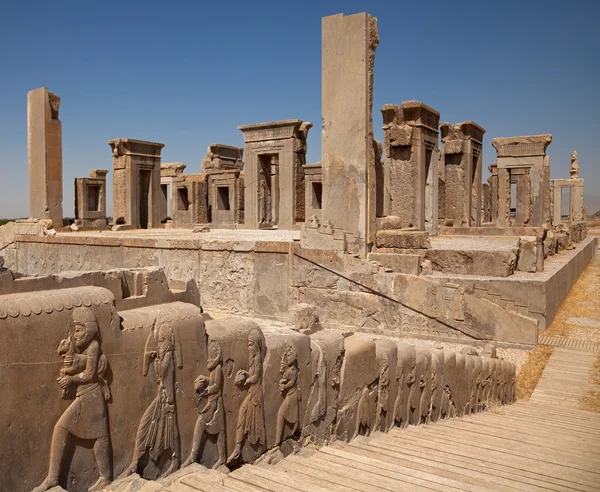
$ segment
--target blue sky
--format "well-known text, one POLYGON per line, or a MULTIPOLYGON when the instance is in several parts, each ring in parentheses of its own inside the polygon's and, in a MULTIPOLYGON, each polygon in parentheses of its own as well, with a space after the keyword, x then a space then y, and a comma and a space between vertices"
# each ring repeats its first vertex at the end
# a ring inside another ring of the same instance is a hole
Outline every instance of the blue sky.
POLYGON ((166 143, 162 160, 186 162, 188 172, 197 172, 209 142, 243 146, 237 125, 295 118, 315 123, 308 140, 308 162, 320 161, 321 17, 341 12, 348 14, 366 11, 378 17, 380 40, 375 62, 374 122, 377 138, 382 139, 380 106, 414 99, 422 101, 441 112, 441 120, 454 123, 470 119, 485 127, 484 164, 493 163, 495 154, 490 142, 493 137, 553 133, 550 149, 552 177, 568 177, 569 154, 576 148, 586 188, 586 201, 591 212, 600 209, 600 170, 596 141, 600 136, 600 37, 599 30, 600 1, 408 2, 372 1, 236 2, 80 2, 20 2, 4 0, 0 18, 0 217, 28 216, 26 97, 28 90, 44 86, 61 96, 60 116, 63 127, 63 207, 66 217, 73 214, 73 179, 95 168, 112 169, 108 140, 119 136, 166 143))

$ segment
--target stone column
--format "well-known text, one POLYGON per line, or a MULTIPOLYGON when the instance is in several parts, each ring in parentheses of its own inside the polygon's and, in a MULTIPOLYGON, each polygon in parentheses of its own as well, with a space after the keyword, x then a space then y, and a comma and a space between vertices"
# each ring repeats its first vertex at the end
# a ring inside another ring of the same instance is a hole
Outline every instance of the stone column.
POLYGON ((335 230, 344 232, 348 239, 348 250, 364 257, 374 242, 376 209, 375 190, 375 154, 373 144, 372 104, 373 92, 373 74, 375 50, 379 40, 376 19, 365 12, 349 16, 339 14, 322 18, 322 157, 323 199, 322 219, 332 224, 335 230))
POLYGON ((581 178, 576 178, 571 180, 575 183, 571 189, 571 214, 572 222, 577 223, 585 221, 583 201, 584 195, 584 180, 581 178))
POLYGON ((50 218, 55 228, 60 229, 63 225, 62 198, 62 128, 59 116, 60 97, 50 92, 44 87, 28 92, 27 102, 29 191, 30 207, 30 217, 39 219, 50 218))
POLYGON ((562 224, 562 187, 559 182, 559 180, 552 180, 553 204, 553 215, 552 224, 555 226, 562 224))
POLYGON ((484 128, 471 121, 467 121, 453 125, 444 122, 440 126, 442 137, 442 164, 445 169, 445 208, 444 213, 445 225, 460 227, 481 225, 482 147, 484 128))
POLYGON ((498 205, 499 201, 498 188, 498 171, 496 163, 492 163, 488 168, 491 174, 489 178, 490 190, 490 200, 491 222, 496 223, 498 215, 498 205))
POLYGON ((498 227, 508 227, 510 222, 511 188, 509 169, 500 168, 502 169, 497 169, 498 182, 497 223, 498 227))

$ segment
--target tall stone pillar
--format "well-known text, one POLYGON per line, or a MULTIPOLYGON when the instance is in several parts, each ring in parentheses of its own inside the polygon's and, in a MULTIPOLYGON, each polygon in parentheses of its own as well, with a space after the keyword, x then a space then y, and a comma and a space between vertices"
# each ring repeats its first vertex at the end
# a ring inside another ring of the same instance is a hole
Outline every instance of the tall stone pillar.
POLYGON ((489 183, 490 187, 490 207, 491 215, 490 222, 495 223, 497 222, 498 212, 498 171, 496 163, 494 163, 487 167, 491 174, 488 178, 489 183))
POLYGON ((375 182, 375 153, 373 139, 372 104, 373 94, 373 74, 375 50, 379 41, 376 19, 365 12, 348 16, 340 14, 322 18, 322 163, 323 197, 322 220, 330 222, 335 231, 345 233, 348 251, 364 257, 374 243, 376 207, 375 182))
POLYGON ((485 129, 470 120, 453 126, 446 122, 440 125, 443 145, 442 150, 442 164, 445 170, 444 210, 440 211, 445 221, 445 225, 459 227, 481 225, 482 196, 482 145, 485 129))
POLYGON ((55 228, 60 229, 63 224, 62 199, 62 128, 59 116, 60 97, 50 92, 46 87, 29 91, 27 100, 28 118, 28 168, 29 172, 30 216, 39 219, 50 218, 55 228))

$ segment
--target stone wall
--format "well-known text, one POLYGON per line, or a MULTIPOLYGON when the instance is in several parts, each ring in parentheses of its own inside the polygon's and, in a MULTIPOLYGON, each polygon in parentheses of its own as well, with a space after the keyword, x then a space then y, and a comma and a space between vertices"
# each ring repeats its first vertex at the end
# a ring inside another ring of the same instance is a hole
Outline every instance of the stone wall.
POLYGON ((168 279, 194 280, 201 294, 205 310, 280 319, 288 319, 290 307, 300 302, 317 305, 322 322, 330 328, 347 329, 384 334, 410 334, 442 339, 495 340, 508 343, 535 345, 537 338, 537 321, 509 312, 485 300, 478 300, 456 283, 396 273, 387 273, 371 262, 334 252, 301 250, 297 243, 268 241, 209 241, 200 239, 110 238, 71 236, 20 237, 16 263, 10 268, 28 275, 48 275, 58 271, 118 268, 137 268, 150 265, 163 268, 168 279), (487 318, 486 312, 495 313, 495 318, 487 318))
POLYGON ((516 365, 492 357, 413 347, 393 340, 324 330, 308 335, 286 329, 260 328, 253 321, 230 318, 210 320, 195 303, 177 301, 164 285, 143 291, 144 279, 161 278, 162 271, 141 272, 140 291, 129 292, 136 282, 118 291, 116 280, 123 281, 128 271, 114 271, 107 277, 101 272, 7 281, 8 291, 24 291, 0 296, 0 375, 6 383, 0 413, 0 425, 5 429, 4 454, 0 467, 6 491, 29 491, 47 476, 44 486, 58 484, 73 492, 87 490, 97 479, 95 491, 115 477, 136 473, 151 480, 195 461, 209 467, 236 467, 267 452, 283 457, 306 442, 321 444, 337 439, 348 440, 396 426, 419 425, 484 410, 491 403, 509 404, 515 400, 516 365), (98 285, 36 290, 42 285, 61 285, 63 277, 66 285, 99 281, 113 290, 98 285), (136 298, 146 300, 153 289, 152 304, 136 307, 136 298), (64 438, 69 447, 61 447, 64 438))

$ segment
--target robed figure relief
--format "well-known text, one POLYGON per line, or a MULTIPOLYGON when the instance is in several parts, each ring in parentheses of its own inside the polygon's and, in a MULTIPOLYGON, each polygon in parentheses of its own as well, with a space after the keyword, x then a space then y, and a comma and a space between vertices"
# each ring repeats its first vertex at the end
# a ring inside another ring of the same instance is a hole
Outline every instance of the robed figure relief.
POLYGON ((264 416, 264 409, 262 389, 262 367, 263 363, 262 354, 264 339, 261 331, 255 328, 248 334, 248 370, 239 369, 235 378, 235 384, 242 388, 248 388, 248 392, 239 410, 236 432, 236 444, 234 450, 228 459, 228 464, 240 458, 244 441, 248 441, 252 446, 259 447, 262 451, 266 446, 266 434, 264 416))
POLYGON ((210 372, 209 377, 202 375, 198 376, 194 382, 194 389, 199 399, 198 416, 195 427, 192 448, 190 454, 182 466, 187 466, 196 461, 199 450, 205 434, 217 436, 218 459, 213 466, 213 469, 225 464, 226 454, 225 415, 223 401, 223 388, 224 378, 220 345, 214 340, 208 344, 208 352, 207 367, 210 372))
POLYGON ((147 453, 154 466, 158 468, 160 459, 166 454, 171 463, 162 476, 167 476, 178 469, 180 465, 180 439, 177 420, 175 377, 176 368, 183 368, 182 362, 181 347, 175 331, 165 322, 156 322, 146 342, 143 365, 143 375, 147 375, 151 363, 153 360, 157 384, 157 392, 156 396, 142 416, 137 432, 133 459, 128 469, 122 474, 120 478, 136 473, 138 469, 139 461, 147 453))
POLYGON ((72 317, 74 324, 73 334, 61 341, 58 350, 64 361, 57 380, 62 390, 62 398, 68 398, 72 388, 76 388, 75 398, 59 419, 54 428, 52 439, 48 476, 33 492, 42 492, 58 485, 62 462, 64 458, 69 440, 76 438, 93 442, 93 451, 99 475, 98 480, 88 491, 99 491, 111 482, 111 454, 107 416, 106 401, 110 399, 110 391, 104 376, 108 366, 106 357, 101 353, 101 340, 95 313, 87 307, 78 307, 73 310, 72 317))
POLYGON ((280 370, 282 377, 279 382, 279 389, 284 399, 278 411, 276 433, 277 439, 276 444, 279 445, 282 441, 286 422, 292 425, 292 435, 297 432, 299 424, 299 403, 301 396, 298 386, 299 376, 299 370, 296 350, 294 346, 290 344, 286 347, 285 351, 282 355, 280 363, 280 370))

